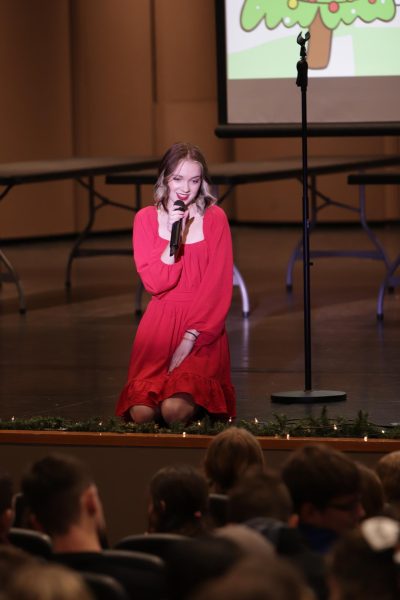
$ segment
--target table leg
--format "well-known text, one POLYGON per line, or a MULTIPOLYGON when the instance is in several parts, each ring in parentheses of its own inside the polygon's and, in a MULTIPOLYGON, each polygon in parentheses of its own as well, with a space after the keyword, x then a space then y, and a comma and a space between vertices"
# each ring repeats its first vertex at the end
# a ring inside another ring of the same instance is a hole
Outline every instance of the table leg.
POLYGON ((66 271, 65 286, 70 289, 71 285, 71 273, 72 263, 74 259, 81 254, 80 246, 83 242, 89 235, 93 225, 95 218, 96 209, 95 202, 94 183, 94 179, 92 175, 88 179, 89 203, 89 216, 88 221, 83 231, 79 235, 73 246, 68 259, 66 271))
POLYGON ((396 271, 400 265, 400 254, 389 268, 385 277, 379 289, 377 301, 377 319, 382 321, 384 316, 383 312, 383 308, 384 296, 387 289, 390 289, 400 285, 400 276, 396 277, 394 275, 396 271))
POLYGON ((24 293, 17 273, 3 252, 0 249, 0 260, 2 264, 6 267, 7 271, 6 273, 0 273, 0 282, 10 282, 15 284, 17 288, 19 299, 19 311, 22 315, 26 313, 26 305, 24 293))
MULTIPOLYGON (((374 248, 370 250, 310 250, 310 258, 327 258, 331 257, 354 258, 360 258, 376 260, 382 260, 385 264, 387 271, 390 267, 390 262, 387 254, 382 244, 369 226, 366 217, 366 202, 364 186, 360 186, 359 197, 359 204, 358 208, 333 200, 316 189, 316 176, 311 176, 309 187, 311 191, 311 217, 309 227, 309 234, 313 231, 317 224, 318 214, 321 210, 330 206, 335 206, 350 211, 358 213, 361 226, 367 235, 374 248), (319 198, 323 201, 318 207, 317 200, 319 198)), ((286 288, 288 292, 292 291, 293 285, 293 270, 295 262, 302 258, 302 239, 300 239, 296 245, 292 253, 288 263, 286 275, 286 288)))

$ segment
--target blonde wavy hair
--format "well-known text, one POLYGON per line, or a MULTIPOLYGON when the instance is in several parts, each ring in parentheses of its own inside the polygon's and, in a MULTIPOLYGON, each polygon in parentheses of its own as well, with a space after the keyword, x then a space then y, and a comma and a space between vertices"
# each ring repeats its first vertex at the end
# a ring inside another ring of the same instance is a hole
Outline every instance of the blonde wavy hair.
POLYGON ((202 179, 198 194, 195 200, 197 208, 200 214, 204 214, 205 210, 210 206, 216 203, 217 199, 212 195, 210 190, 211 182, 206 161, 202 153, 198 147, 189 143, 178 142, 172 145, 165 153, 160 163, 158 171, 158 178, 154 188, 154 201, 157 207, 167 210, 167 204, 169 196, 169 189, 168 184, 171 177, 182 160, 190 160, 198 163, 201 168, 201 175, 202 179))

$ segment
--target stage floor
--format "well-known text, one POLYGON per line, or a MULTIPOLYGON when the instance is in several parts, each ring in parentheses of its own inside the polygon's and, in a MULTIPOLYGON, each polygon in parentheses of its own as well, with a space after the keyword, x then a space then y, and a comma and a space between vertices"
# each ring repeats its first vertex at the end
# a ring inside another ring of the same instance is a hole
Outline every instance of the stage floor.
MULTIPOLYGON (((21 276, 29 311, 23 316, 19 315, 15 285, 5 283, 0 290, 0 418, 48 415, 80 420, 95 416, 104 417, 112 416, 119 392, 125 382, 131 345, 138 321, 134 313, 134 299, 137 276, 130 258, 121 256, 77 259, 72 268, 72 289, 68 295, 64 287, 65 267, 72 240, 38 242, 2 245, 3 250, 21 276)), ((378 290, 384 275, 384 263, 365 259, 315 258, 311 273, 312 388, 316 390, 339 390, 347 392, 347 401, 327 404, 329 416, 355 417, 359 410, 368 412, 371 421, 384 425, 400 421, 400 289, 385 297, 383 322, 376 321, 376 302, 378 290)), ((230 342, 233 382, 237 391, 238 418, 270 420, 276 412, 295 418, 320 414, 323 404, 305 404, 285 405, 271 403, 270 395, 279 391, 302 390, 305 383, 304 354, 302 262, 295 264, 293 293, 287 294, 285 287, 286 266, 292 250, 301 233, 301 227, 232 227, 235 262, 246 282, 251 301, 251 316, 247 319, 242 319, 240 293, 236 286, 227 324, 230 342)), ((370 242, 359 228, 355 227, 320 227, 311 237, 311 249, 370 249, 370 242)), ((394 225, 374 229, 392 259, 399 253, 400 228, 394 225)), ((93 246, 129 247, 131 238, 128 234, 103 237, 92 241, 93 246)))

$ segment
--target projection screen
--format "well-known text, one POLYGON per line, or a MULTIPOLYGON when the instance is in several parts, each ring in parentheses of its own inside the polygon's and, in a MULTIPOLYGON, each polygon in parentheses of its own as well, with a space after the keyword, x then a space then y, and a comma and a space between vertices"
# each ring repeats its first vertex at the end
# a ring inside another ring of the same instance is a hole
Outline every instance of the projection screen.
POLYGON ((297 135, 300 131, 301 111, 301 92, 296 85, 297 63, 300 58, 300 47, 297 42, 297 34, 310 32, 311 38, 307 46, 308 80, 307 97, 307 112, 310 135, 398 135, 400 131, 400 0, 216 0, 219 119, 218 135, 234 136, 297 135))

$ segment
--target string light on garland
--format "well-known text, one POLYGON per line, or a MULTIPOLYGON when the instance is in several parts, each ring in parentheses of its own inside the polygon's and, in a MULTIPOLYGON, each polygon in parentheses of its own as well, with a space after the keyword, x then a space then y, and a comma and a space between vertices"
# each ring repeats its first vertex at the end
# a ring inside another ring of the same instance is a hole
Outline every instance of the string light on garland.
POLYGON ((186 436, 186 432, 184 432, 186 431, 182 432, 182 437, 185 438, 186 436))
POLYGON ((336 422, 333 426, 333 428, 336 432, 338 428, 336 424, 336 422))
POLYGON ((288 432, 286 435, 286 439, 289 440, 290 439, 290 435, 288 432))
POLYGON ((368 441, 368 437, 366 434, 363 439, 365 443, 366 442, 368 441))

